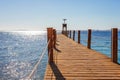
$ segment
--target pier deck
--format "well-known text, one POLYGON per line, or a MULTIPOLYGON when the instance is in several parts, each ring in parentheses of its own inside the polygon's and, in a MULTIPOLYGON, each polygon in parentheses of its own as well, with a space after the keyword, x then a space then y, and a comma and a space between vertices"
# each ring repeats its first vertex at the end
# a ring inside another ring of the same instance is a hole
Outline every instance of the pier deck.
POLYGON ((68 38, 63 35, 57 35, 57 39, 56 50, 54 50, 54 62, 47 65, 46 71, 45 75, 44 80, 79 80, 94 79, 98 80, 107 79, 116 79, 120 80, 120 65, 117 64, 112 62, 110 58, 100 53, 93 50, 89 49, 86 47, 73 41, 73 40, 68 38))

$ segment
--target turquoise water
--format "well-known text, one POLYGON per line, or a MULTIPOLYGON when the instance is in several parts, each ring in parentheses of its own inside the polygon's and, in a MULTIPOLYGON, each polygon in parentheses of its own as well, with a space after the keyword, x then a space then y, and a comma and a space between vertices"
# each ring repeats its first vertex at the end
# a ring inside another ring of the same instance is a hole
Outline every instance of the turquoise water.
MULTIPOLYGON (((35 32, 33 31, 15 31, 17 32, 13 31, 15 32, 0 32, 0 80, 17 80, 26 78, 30 73, 32 70, 34 66, 37 62, 39 58, 41 55, 42 50, 43 50, 46 45, 47 41, 46 36, 46 32, 44 31, 35 32)), ((33 77, 38 78, 42 80, 43 79, 46 66, 47 62, 47 52, 46 52, 38 68, 39 68, 33 77)))
MULTIPOLYGON (((97 51, 108 56, 109 57, 111 57, 111 31, 109 30, 105 30, 107 31, 92 31, 92 36, 91 47, 92 49, 97 51)), ((88 35, 87 31, 81 31, 81 44, 84 44, 82 45, 87 46, 87 33, 88 35)), ((120 64, 120 30, 118 33, 118 61, 120 64)), ((77 30, 75 33, 75 41, 77 42, 78 37, 77 33, 78 34, 77 30)), ((73 38, 73 33, 72 36, 73 38)))

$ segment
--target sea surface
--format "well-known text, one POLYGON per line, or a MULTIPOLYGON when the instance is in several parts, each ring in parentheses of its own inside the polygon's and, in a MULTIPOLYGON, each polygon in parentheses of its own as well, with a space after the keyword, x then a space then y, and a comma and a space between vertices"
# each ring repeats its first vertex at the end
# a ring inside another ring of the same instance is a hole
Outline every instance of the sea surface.
MULTIPOLYGON (((22 80, 26 78, 31 72, 36 63, 38 62, 39 58, 40 57, 43 50, 46 45, 47 41, 46 36, 46 32, 44 31, 14 31, 10 32, 0 32, 0 80, 22 80)), ((39 69, 35 72, 35 76, 34 74, 33 77, 39 80, 41 80, 43 79, 46 66, 47 62, 47 53, 46 51, 45 55, 42 60, 40 66, 39 64, 39 69)))
MULTIPOLYGON (((11 32, 0 32, 0 80, 22 80, 29 76, 29 75, 38 61, 40 56, 46 45, 47 44, 46 31, 13 31, 11 32)), ((111 57, 111 31, 109 30, 104 31, 100 31, 94 30, 96 31, 92 31, 92 45, 91 43, 92 49, 93 49, 106 55, 109 57, 111 57)), ((44 56, 43 56, 42 60, 39 65, 37 69, 33 75, 32 78, 34 78, 36 80, 43 80, 46 66, 48 60, 47 55, 47 51, 46 51, 44 56)), ((81 44, 85 45, 86 47, 87 43, 87 31, 81 31, 81 44)), ((119 30, 118 37, 118 55, 119 53, 118 61, 120 64, 120 32, 119 30)), ((75 40, 77 43, 77 32, 76 30, 75 40)))

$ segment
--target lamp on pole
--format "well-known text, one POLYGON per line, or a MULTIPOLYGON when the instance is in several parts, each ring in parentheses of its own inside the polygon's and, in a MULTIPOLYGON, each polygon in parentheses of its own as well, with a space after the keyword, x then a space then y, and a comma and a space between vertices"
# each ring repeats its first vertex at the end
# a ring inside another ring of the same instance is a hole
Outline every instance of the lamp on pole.
POLYGON ((66 23, 64 22, 68 19, 63 19, 64 23, 66 23))

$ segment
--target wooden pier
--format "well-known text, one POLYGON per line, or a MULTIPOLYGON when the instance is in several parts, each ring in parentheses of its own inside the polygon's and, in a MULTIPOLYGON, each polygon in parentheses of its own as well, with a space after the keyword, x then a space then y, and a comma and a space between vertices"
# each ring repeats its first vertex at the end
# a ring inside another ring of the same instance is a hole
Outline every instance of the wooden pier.
POLYGON ((112 61, 110 58, 100 53, 86 47, 80 44, 79 44, 71 39, 66 37, 65 35, 60 34, 56 36, 58 37, 57 38, 56 45, 55 49, 53 49, 53 59, 52 61, 48 63, 45 74, 44 79, 45 80, 95 80, 93 79, 100 80, 105 80, 105 79, 109 80, 113 79, 113 80, 117 79, 120 80, 120 65, 113 62, 112 61))

